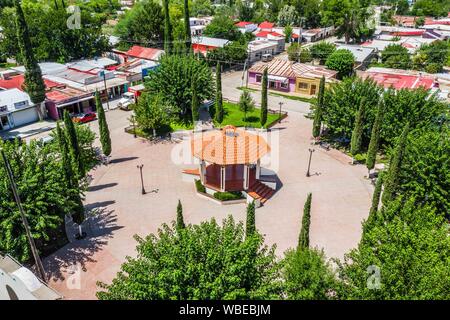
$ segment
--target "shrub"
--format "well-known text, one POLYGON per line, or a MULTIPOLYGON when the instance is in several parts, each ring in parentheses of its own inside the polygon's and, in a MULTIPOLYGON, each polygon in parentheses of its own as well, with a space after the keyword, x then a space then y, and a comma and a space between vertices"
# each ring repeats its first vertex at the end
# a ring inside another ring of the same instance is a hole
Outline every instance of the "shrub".
POLYGON ((215 192, 213 196, 217 199, 221 201, 226 201, 243 199, 244 197, 240 191, 227 191, 225 192, 215 192))
POLYGON ((204 193, 206 193, 206 189, 204 185, 202 184, 201 180, 195 180, 195 184, 197 192, 204 193))

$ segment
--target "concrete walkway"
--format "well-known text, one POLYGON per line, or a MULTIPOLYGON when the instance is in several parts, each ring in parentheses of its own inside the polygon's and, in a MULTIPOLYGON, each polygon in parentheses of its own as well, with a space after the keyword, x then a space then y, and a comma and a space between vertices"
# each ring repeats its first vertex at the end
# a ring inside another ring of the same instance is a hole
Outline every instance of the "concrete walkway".
MULTIPOLYGON (((127 256, 134 256, 136 244, 132 235, 144 236, 156 232, 162 223, 169 223, 175 219, 178 199, 182 202, 185 222, 195 224, 213 218, 220 221, 230 214, 238 221, 245 221, 245 204, 222 206, 196 195, 194 184, 182 181, 182 169, 195 168, 196 165, 188 163, 191 158, 189 145, 168 141, 150 142, 125 133, 123 129, 128 125, 128 113, 118 110, 107 113, 112 139, 112 159, 109 165, 96 168, 91 173, 93 180, 86 195, 85 205, 91 217, 86 225, 87 239, 72 242, 44 260, 45 267, 51 280, 49 284, 68 299, 95 299, 97 281, 109 283, 115 276, 127 256), (142 196, 138 164, 143 164, 144 182, 147 193, 142 196)), ((324 249, 326 256, 340 258, 360 241, 361 222, 368 214, 373 187, 364 177, 366 170, 364 166, 351 166, 347 156, 335 150, 327 151, 318 147, 313 154, 310 178, 305 177, 311 144, 310 135, 312 122, 299 113, 292 112, 282 123, 275 126, 268 136, 272 149, 271 158, 263 166, 276 172, 280 182, 278 192, 262 207, 256 210, 256 224, 268 245, 276 244, 279 257, 288 249, 296 246, 302 217, 303 208, 308 192, 313 192, 310 239, 311 245, 324 249)), ((98 133, 97 121, 88 124, 98 133)))

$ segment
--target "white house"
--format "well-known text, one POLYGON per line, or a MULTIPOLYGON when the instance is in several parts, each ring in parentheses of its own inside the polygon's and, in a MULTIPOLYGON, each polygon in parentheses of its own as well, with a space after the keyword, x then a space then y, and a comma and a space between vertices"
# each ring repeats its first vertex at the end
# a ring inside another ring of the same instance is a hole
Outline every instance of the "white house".
POLYGON ((278 44, 276 41, 262 40, 255 40, 248 43, 248 51, 249 61, 252 62, 259 61, 262 59, 262 55, 267 54, 275 55, 277 52, 278 48, 278 44))
POLYGON ((7 130, 19 126, 25 125, 39 120, 39 114, 34 104, 32 103, 28 94, 18 89, 17 88, 0 91, 0 131, 7 130))
POLYGON ((250 32, 250 33, 256 31, 258 27, 255 23, 243 21, 240 21, 235 24, 239 31, 243 33, 250 32))

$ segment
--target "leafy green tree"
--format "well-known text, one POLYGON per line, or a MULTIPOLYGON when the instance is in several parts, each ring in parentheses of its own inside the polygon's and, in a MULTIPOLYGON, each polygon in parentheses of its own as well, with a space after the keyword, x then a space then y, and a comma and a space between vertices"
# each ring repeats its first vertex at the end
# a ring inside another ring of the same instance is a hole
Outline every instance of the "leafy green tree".
POLYGON ((310 238, 309 240, 310 225, 311 213, 311 209, 312 193, 308 193, 307 199, 304 205, 303 215, 302 220, 302 224, 299 236, 298 246, 298 250, 307 249, 309 248, 310 238))
POLYGON ((254 110, 255 106, 253 98, 251 96, 250 92, 247 90, 243 90, 243 91, 240 97, 239 103, 239 107, 242 112, 244 112, 244 121, 248 120, 247 119, 247 113, 251 112, 254 110))
POLYGON ((178 200, 177 211, 176 228, 178 230, 183 229, 185 228, 185 224, 183 216, 183 210, 182 205, 180 200, 178 200))
MULTIPOLYGON (((46 0, 42 1, 22 0, 21 5, 25 19, 28 25, 31 45, 36 61, 52 61, 65 62, 82 58, 91 58, 97 56, 110 49, 107 35, 102 33, 102 26, 108 18, 110 6, 114 12, 121 7, 117 0, 100 2, 99 0, 87 2, 76 0, 70 3, 79 7, 80 20, 83 28, 77 28, 76 21, 70 18, 73 14, 63 5, 54 5, 53 1, 46 0)), ((18 42, 25 38, 18 38, 15 21, 17 16, 12 0, 9 6, 0 11, 0 25, 3 29, 0 41, 0 51, 4 57, 14 57, 19 63, 24 63, 24 56, 21 52, 18 42)))
POLYGON ((450 47, 447 41, 441 40, 437 40, 429 44, 425 44, 421 46, 417 52, 417 55, 422 58, 420 60, 421 64, 417 65, 417 59, 415 59, 416 65, 414 66, 420 70, 424 70, 429 73, 435 73, 442 72, 443 67, 446 63, 448 58, 450 55, 450 47))
POLYGON ((56 134, 58 138, 59 153, 61 156, 61 162, 62 168, 65 174, 65 181, 67 186, 67 190, 71 193, 69 196, 72 200, 74 204, 74 209, 72 215, 73 221, 79 225, 79 233, 80 237, 83 234, 81 225, 84 220, 84 208, 81 197, 81 189, 72 169, 72 162, 71 155, 65 134, 61 128, 58 121, 56 129, 56 134))
POLYGON ((203 222, 199 225, 190 225, 181 230, 163 224, 157 235, 149 235, 144 239, 134 236, 138 242, 136 258, 127 257, 127 261, 122 266, 121 270, 110 285, 100 284, 104 291, 97 292, 97 297, 102 300, 203 300, 210 299, 217 300, 240 299, 273 299, 279 297, 280 291, 280 274, 273 246, 270 250, 263 243, 263 238, 258 234, 246 239, 243 223, 236 224, 230 215, 220 227, 214 220, 207 222, 203 222))
POLYGON ((198 60, 191 56, 182 56, 176 55, 166 56, 166 55, 161 58, 159 67, 155 71, 150 73, 145 85, 151 94, 159 93, 161 98, 165 103, 173 108, 180 118, 191 119, 192 91, 191 79, 196 78, 196 91, 199 101, 209 100, 214 97, 215 91, 213 79, 211 70, 204 61, 198 60))
POLYGON ((98 116, 99 129, 100 135, 100 140, 102 148, 103 154, 108 157, 111 153, 111 141, 109 129, 106 118, 105 112, 98 91, 96 91, 95 96, 96 104, 96 108, 98 116))
POLYGON ((448 228, 442 216, 429 207, 418 207, 413 199, 405 200, 397 199, 382 209, 383 218, 377 220, 363 235, 358 247, 347 254, 344 262, 339 264, 338 272, 340 280, 340 287, 337 291, 337 295, 342 299, 403 300, 408 299, 414 300, 450 299, 450 261, 449 257, 450 249, 450 238, 448 234, 448 228))
POLYGON ((338 78, 341 79, 352 74, 355 62, 355 59, 353 55, 349 50, 345 49, 340 49, 333 52, 327 59, 325 64, 328 69, 334 70, 338 72, 338 78))
POLYGON ((290 44, 291 40, 293 34, 293 30, 292 26, 289 25, 285 27, 284 28, 285 42, 290 44))
POLYGON ((206 60, 211 66, 215 65, 217 61, 221 61, 224 67, 228 65, 228 66, 232 66, 236 64, 242 64, 247 60, 248 56, 247 48, 247 44, 242 44, 237 41, 228 44, 220 48, 216 48, 212 50, 207 52, 206 60))
POLYGON ((389 44, 381 53, 381 57, 382 63, 388 68, 407 69, 410 67, 411 63, 410 54, 406 48, 399 44, 389 44))
POLYGON ((316 249, 304 248, 300 250, 289 250, 285 253, 285 257, 282 263, 283 267, 282 270, 284 282, 283 285, 285 297, 289 300, 326 300, 332 298, 331 293, 335 287, 335 277, 330 266, 327 262, 323 252, 316 249))
POLYGON ((246 238, 253 236, 257 231, 256 229, 255 214, 255 202, 253 201, 249 203, 248 203, 247 207, 246 216, 246 238))
POLYGON ((165 17, 161 5, 153 0, 144 0, 138 2, 120 18, 115 30, 121 41, 130 46, 134 44, 139 44, 143 46, 152 47, 156 46, 160 47, 164 39, 164 35, 165 17))
POLYGON ((277 25, 281 26, 279 27, 283 27, 292 26, 298 24, 299 19, 297 13, 297 11, 295 7, 291 5, 285 5, 280 11, 278 14, 277 25))
POLYGON ((169 0, 163 0, 164 23, 164 49, 166 54, 171 54, 173 50, 173 40, 172 27, 170 19, 169 4, 169 0))
POLYGON ((313 58, 309 49, 307 48, 302 48, 301 45, 296 42, 294 42, 288 47, 287 51, 288 55, 288 59, 291 61, 299 62, 303 63, 312 61, 313 58))
POLYGON ((69 143, 69 148, 73 162, 74 168, 76 168, 76 172, 78 179, 82 179, 86 173, 82 157, 81 158, 81 153, 75 126, 67 110, 65 109, 63 119, 64 117, 65 130, 66 136, 69 143))
POLYGON ((328 58, 336 49, 334 44, 325 41, 321 41, 312 45, 309 50, 310 50, 311 56, 313 59, 317 59, 321 61, 320 62, 322 65, 328 58))
POLYGON ((319 137, 321 133, 322 120, 324 109, 323 111, 324 106, 324 102, 325 82, 325 78, 323 75, 320 81, 318 94, 317 99, 315 103, 314 117, 313 126, 313 131, 312 133, 315 138, 319 137))
POLYGON ((42 77, 42 73, 34 54, 30 38, 30 34, 26 20, 19 0, 14 0, 14 3, 16 11, 16 23, 18 44, 23 58, 23 62, 25 69, 24 82, 25 90, 29 95, 32 102, 37 105, 36 108, 41 120, 43 117, 41 109, 41 105, 45 100, 46 97, 45 92, 45 85, 42 77))
MULTIPOLYGON (((61 154, 52 150, 51 145, 45 145, 34 140, 27 144, 21 144, 17 141, 13 142, 4 142, 0 140, 0 145, 9 160, 15 181, 20 194, 22 205, 27 217, 32 234, 39 252, 46 255, 51 253, 67 243, 64 220, 65 215, 70 215, 76 206, 72 199, 72 195, 80 189, 68 187, 65 177, 65 169, 61 161, 61 154)), ((10 254, 21 262, 29 262, 32 256, 17 205, 15 202, 8 178, 2 160, 0 167, 0 251, 10 254)))
POLYGON ((362 139, 364 123, 365 111, 365 107, 366 107, 364 98, 362 98, 360 106, 357 115, 356 115, 354 127, 351 138, 351 149, 350 151, 353 156, 355 156, 361 152, 362 139))
POLYGON ((192 83, 192 103, 191 107, 192 117, 193 122, 198 121, 199 119, 199 102, 196 90, 196 86, 195 82, 196 82, 193 78, 192 83))
POLYGON ((190 22, 189 17, 190 19, 189 9, 189 5, 188 0, 184 0, 184 5, 183 9, 184 15, 184 24, 185 40, 186 52, 191 52, 192 49, 191 44, 192 46, 191 31, 190 26, 190 22))
POLYGON ((414 4, 411 13, 414 15, 421 15, 437 17, 446 17, 448 12, 450 12, 450 3, 445 0, 418 0, 414 2, 414 4))
POLYGON ((322 12, 322 22, 329 25, 333 25, 336 29, 336 35, 339 37, 344 37, 345 43, 349 43, 351 41, 359 42, 369 37, 373 34, 374 29, 368 28, 368 21, 372 13, 369 7, 369 1, 357 0, 324 0, 322 4, 323 11, 322 12))
POLYGON ((402 169, 399 176, 398 192, 415 198, 417 205, 426 205, 450 216, 450 199, 449 195, 450 185, 450 156, 450 135, 448 126, 444 124, 441 128, 437 127, 417 129, 410 133, 402 161, 402 169))
POLYGON ((150 134, 150 131, 154 137, 159 130, 170 124, 173 117, 173 108, 167 104, 160 94, 153 94, 143 93, 137 103, 134 109, 135 119, 138 127, 146 134, 150 134))
POLYGON ((297 12, 301 17, 297 23, 303 28, 309 29, 318 27, 322 26, 320 19, 321 19, 321 8, 322 2, 319 0, 292 0, 292 4, 295 8, 297 12))
POLYGON ((326 125, 330 135, 350 139, 354 125, 355 120, 358 109, 361 104, 361 100, 364 98, 368 107, 366 111, 366 121, 364 127, 363 141, 368 141, 370 134, 370 129, 375 117, 375 111, 373 107, 377 105, 379 98, 383 91, 374 81, 369 79, 363 80, 359 78, 345 78, 344 80, 330 87, 330 89, 325 91, 324 98, 324 110, 327 110, 323 115, 323 123, 326 125))
POLYGON ((221 74, 221 66, 220 62, 217 62, 216 71, 216 90, 215 109, 215 115, 214 113, 215 121, 220 125, 223 121, 224 113, 222 95, 221 74))
POLYGON ((238 40, 241 36, 241 32, 238 29, 234 22, 229 16, 223 15, 216 15, 203 31, 202 35, 210 37, 217 38, 226 39, 232 41, 238 40))
POLYGON ((375 167, 376 157, 379 145, 380 135, 380 131, 383 119, 384 109, 384 103, 382 99, 378 102, 377 111, 374 123, 372 127, 369 145, 367 155, 366 162, 366 166, 368 169, 370 175, 370 171, 375 167))
POLYGON ((385 182, 385 186, 382 198, 383 205, 387 205, 388 202, 394 199, 397 193, 397 189, 399 184, 399 176, 401 171, 402 161, 405 152, 405 148, 409 131, 409 122, 405 126, 401 135, 399 138, 393 157, 391 159, 385 182))
POLYGON ((268 72, 267 68, 264 69, 262 80, 262 90, 261 103, 260 122, 262 127, 266 124, 267 120, 268 104, 268 72))
POLYGON ((248 0, 237 0, 237 4, 236 6, 238 19, 241 21, 252 21, 254 20, 256 8, 255 9, 254 3, 248 0))

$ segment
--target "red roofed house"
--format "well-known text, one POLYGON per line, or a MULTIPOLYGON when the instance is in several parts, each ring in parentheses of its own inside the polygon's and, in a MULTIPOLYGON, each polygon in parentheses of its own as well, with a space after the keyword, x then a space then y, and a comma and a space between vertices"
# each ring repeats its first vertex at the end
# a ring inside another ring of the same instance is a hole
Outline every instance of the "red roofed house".
POLYGON ((359 76, 363 78, 371 78, 380 85, 387 89, 391 87, 398 90, 403 89, 416 89, 421 87, 427 89, 431 89, 436 88, 439 86, 432 75, 410 70, 406 70, 394 69, 377 67, 373 67, 363 72, 359 73, 359 76))
POLYGON ((253 32, 258 29, 257 25, 251 22, 239 21, 241 22, 239 22, 235 24, 238 29, 243 33, 249 32, 253 32))
MULTIPOLYGON (((94 105, 94 101, 92 93, 86 93, 80 90, 68 87, 64 84, 59 83, 44 78, 44 83, 46 87, 46 99, 45 104, 47 116, 55 120, 61 119, 63 110, 67 110, 71 113, 79 113, 91 111, 94 105)), ((17 89, 23 92, 25 91, 23 86, 24 82, 24 75, 14 71, 7 72, 3 72, 0 79, 0 90, 4 90, 17 89)), ((41 113, 45 118, 45 111, 41 113)), ((28 121, 29 123, 34 121, 28 121)))
POLYGON ((272 29, 275 25, 276 24, 267 21, 263 21, 265 22, 260 23, 258 27, 260 31, 272 31, 272 29))
POLYGON ((135 58, 139 58, 147 60, 158 61, 159 57, 164 53, 164 50, 159 49, 155 48, 150 48, 133 45, 126 53, 127 56, 135 58))
POLYGON ((283 52, 285 48, 285 39, 284 35, 273 31, 259 31, 255 36, 257 41, 258 40, 266 40, 270 41, 277 42, 277 53, 283 52))

